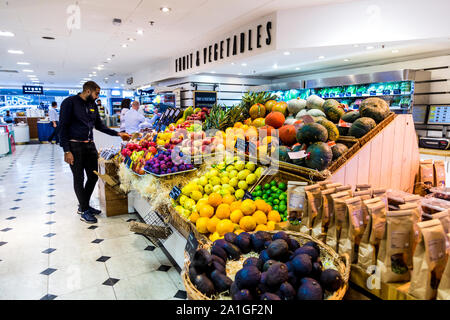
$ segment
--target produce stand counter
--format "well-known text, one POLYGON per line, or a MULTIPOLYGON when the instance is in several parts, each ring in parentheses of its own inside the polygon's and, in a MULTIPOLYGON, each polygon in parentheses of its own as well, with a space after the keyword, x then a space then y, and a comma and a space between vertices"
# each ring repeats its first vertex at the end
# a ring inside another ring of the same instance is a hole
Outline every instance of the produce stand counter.
POLYGON ((41 119, 41 117, 16 117, 14 120, 16 124, 22 122, 24 122, 28 124, 29 128, 29 138, 32 139, 38 139, 38 128, 37 124, 41 119))

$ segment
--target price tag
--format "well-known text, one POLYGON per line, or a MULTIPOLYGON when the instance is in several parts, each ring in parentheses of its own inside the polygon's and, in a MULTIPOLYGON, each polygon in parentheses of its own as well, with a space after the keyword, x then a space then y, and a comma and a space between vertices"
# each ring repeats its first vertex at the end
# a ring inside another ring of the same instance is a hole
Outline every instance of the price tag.
POLYGON ((340 118, 338 125, 339 127, 343 127, 350 128, 352 124, 350 123, 348 123, 344 121, 341 119, 340 118))
POLYGON ((336 142, 334 141, 329 141, 328 144, 329 147, 332 147, 336 145, 336 142))
POLYGON ((347 92, 346 91, 345 96, 350 97, 352 96, 352 93, 351 92, 347 92))
POLYGON ((253 197, 251 193, 247 191, 245 191, 245 193, 243 197, 243 200, 249 199, 253 200, 253 197))
POLYGON ((176 201, 180 195, 181 193, 181 191, 176 185, 171 191, 169 195, 170 197, 176 201))
POLYGON ((383 90, 383 95, 390 95, 391 94, 391 90, 383 90))
POLYGON ((362 96, 362 92, 358 92, 357 91, 356 96, 360 96, 358 97, 362 96))
POLYGON ((401 90, 399 89, 394 89, 393 91, 395 95, 401 94, 401 90))
POLYGON ((328 98, 329 96, 329 94, 327 92, 325 95, 324 93, 324 98, 328 98))
POLYGON ((308 156, 308 155, 305 150, 300 150, 302 151, 292 152, 288 152, 288 155, 290 159, 295 160, 304 158, 308 156))
POLYGON ((192 260, 196 251, 197 251, 198 246, 198 242, 193 232, 189 232, 191 233, 189 234, 185 248, 185 251, 188 252, 189 255, 191 259, 192 260))
POLYGON ((304 115, 306 116, 302 116, 301 118, 305 124, 312 123, 314 123, 315 122, 313 117, 309 115, 304 115))
POLYGON ((376 96, 376 91, 370 91, 370 96, 376 96))
MULTIPOLYGON (((256 157, 257 153, 257 149, 256 145, 252 142, 249 142, 248 145, 248 149, 249 155, 255 155, 256 157)), ((269 147, 268 150, 270 150, 269 147)))
POLYGON ((339 97, 344 97, 346 95, 343 93, 339 93, 339 97))
POLYGON ((245 153, 246 149, 246 141, 242 139, 238 138, 236 142, 236 145, 235 146, 238 152, 240 152, 245 153))
POLYGON ((330 97, 332 98, 335 97, 335 93, 330 93, 329 96, 330 97))

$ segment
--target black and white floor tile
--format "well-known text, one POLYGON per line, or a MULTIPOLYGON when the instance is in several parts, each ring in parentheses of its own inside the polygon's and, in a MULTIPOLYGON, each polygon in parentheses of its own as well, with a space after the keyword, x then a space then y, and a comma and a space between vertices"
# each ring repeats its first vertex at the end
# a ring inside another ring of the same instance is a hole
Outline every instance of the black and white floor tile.
MULTIPOLYGON (((72 175, 69 166, 64 163, 62 149, 56 145, 48 144, 18 146, 15 154, 0 158, 0 264, 0 299, 65 300, 80 299, 84 300, 131 299, 186 299, 186 293, 179 274, 171 264, 163 252, 144 237, 129 231, 128 223, 139 219, 133 214, 107 218, 103 214, 98 217, 98 224, 90 225, 80 221, 77 212, 77 201, 73 191, 72 175)), ((98 208, 98 191, 95 190, 90 204, 98 208)))

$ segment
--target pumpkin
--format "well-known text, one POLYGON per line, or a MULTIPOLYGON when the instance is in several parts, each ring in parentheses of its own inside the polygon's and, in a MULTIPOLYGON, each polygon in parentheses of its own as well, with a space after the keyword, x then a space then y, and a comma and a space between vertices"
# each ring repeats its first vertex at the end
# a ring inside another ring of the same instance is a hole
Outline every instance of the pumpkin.
POLYGON ((333 161, 341 157, 344 153, 348 151, 348 147, 345 145, 341 143, 337 143, 330 149, 332 149, 333 157, 333 161))
POLYGON ((325 113, 322 111, 318 109, 312 109, 307 111, 307 115, 309 115, 313 117, 326 117, 325 113))
POLYGON ((273 106, 272 111, 275 111, 280 112, 284 115, 286 116, 288 113, 288 109, 287 111, 288 104, 286 102, 282 101, 280 102, 279 102, 273 106))
POLYGON ((283 125, 279 130, 279 137, 283 144, 290 146, 296 143, 296 135, 297 131, 294 125, 283 125))
POLYGON ((285 119, 285 123, 283 124, 287 125, 290 125, 294 124, 297 120, 291 116, 290 116, 285 119))
POLYGON ((297 141, 300 143, 304 143, 325 142, 328 140, 328 133, 327 129, 323 126, 317 123, 310 123, 303 125, 297 132, 297 141))
POLYGON ((259 136, 270 136, 273 130, 274 132, 275 130, 276 129, 271 126, 267 125, 266 125, 259 128, 258 127, 259 136))
POLYGON ((252 120, 253 119, 249 118, 244 121, 244 125, 245 125, 249 126, 252 125, 252 120))
MULTIPOLYGON (((306 161, 305 163, 306 158, 302 158, 300 159, 290 159, 289 163, 290 162, 296 165, 301 166, 306 166, 306 161)), ((296 152, 300 151, 304 149, 306 150, 306 149, 305 145, 297 144, 291 148, 291 152, 296 152)))
POLYGON ((339 137, 339 131, 336 125, 332 122, 326 119, 322 118, 320 118, 317 122, 326 128, 328 133, 328 139, 333 141, 337 141, 339 137))
POLYGON ((352 123, 362 116, 360 114, 358 111, 350 111, 342 115, 341 119, 345 122, 350 123, 352 123))
POLYGON ((317 142, 319 143, 314 143, 309 146, 306 152, 309 154, 306 158, 306 165, 308 168, 315 169, 320 171, 325 170, 329 166, 332 161, 333 155, 331 148, 327 144, 322 142, 317 142))
POLYGON ((285 120, 285 116, 280 112, 276 111, 271 111, 266 117, 265 121, 267 125, 271 126, 276 129, 280 128, 284 124, 285 120))
POLYGON ((362 118, 357 119, 352 125, 349 130, 348 134, 357 138, 360 138, 367 134, 370 131, 376 126, 376 122, 371 118, 366 117, 362 117, 362 118))
POLYGON ((297 99, 293 99, 289 101, 288 102, 288 110, 290 114, 294 114, 295 115, 303 109, 307 108, 306 107, 306 100, 298 98, 297 99))
POLYGON ((278 154, 278 157, 279 161, 288 162, 290 159, 288 155, 288 152, 290 152, 290 150, 288 147, 284 146, 280 146, 275 148, 275 154, 278 154))
POLYGON ((337 129, 338 127, 339 135, 342 136, 347 136, 348 134, 349 129, 348 127, 344 127, 338 126, 337 129))
POLYGON ((382 121, 388 116, 390 112, 388 103, 384 100, 379 98, 373 97, 375 98, 368 98, 362 101, 359 110, 361 117, 365 117, 372 118, 376 123, 380 123, 382 121))
POLYGON ((257 128, 262 127, 265 125, 265 118, 258 117, 260 118, 256 118, 252 123, 253 126, 257 128))
POLYGON ((323 111, 323 105, 325 102, 325 100, 321 98, 316 95, 312 95, 307 98, 306 107, 308 109, 318 109, 323 111))
POLYGON ((259 103, 258 103, 256 104, 255 104, 250 108, 249 113, 252 120, 259 118, 265 117, 266 113, 266 109, 264 105, 259 103))
POLYGON ((297 114, 295 118, 297 119, 301 119, 301 117, 306 115, 308 114, 308 110, 304 109, 302 110, 298 113, 297 114))
POLYGON ((268 113, 272 111, 274 105, 278 103, 274 100, 268 100, 265 104, 266 112, 268 113))
POLYGON ((333 99, 327 99, 323 105, 323 107, 324 111, 328 119, 332 121, 334 123, 338 123, 342 115, 344 115, 344 111, 340 106, 341 104, 337 101, 333 99))

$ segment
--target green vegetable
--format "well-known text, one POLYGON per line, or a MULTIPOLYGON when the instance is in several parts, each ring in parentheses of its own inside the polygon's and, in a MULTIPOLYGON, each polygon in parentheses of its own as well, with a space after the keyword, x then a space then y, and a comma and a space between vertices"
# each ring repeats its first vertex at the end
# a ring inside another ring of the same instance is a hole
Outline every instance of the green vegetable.
POLYGON ((277 181, 273 180, 270 182, 270 186, 276 186, 276 182, 277 181))
POLYGON ((286 191, 287 187, 285 183, 284 182, 280 182, 278 185, 278 188, 283 191, 286 191))
POLYGON ((277 205, 281 202, 277 199, 274 199, 273 202, 276 206, 277 205))
POLYGON ((270 184, 265 184, 264 187, 265 190, 271 189, 269 188, 271 187, 270 184))

